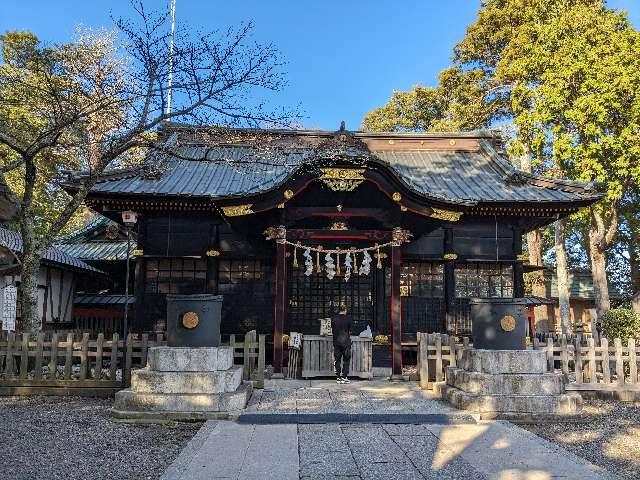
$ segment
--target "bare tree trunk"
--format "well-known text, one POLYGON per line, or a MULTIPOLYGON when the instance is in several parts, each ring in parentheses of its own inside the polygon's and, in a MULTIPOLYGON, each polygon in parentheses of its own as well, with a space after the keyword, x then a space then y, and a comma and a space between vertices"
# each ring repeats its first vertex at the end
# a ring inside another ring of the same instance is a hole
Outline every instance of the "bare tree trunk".
MULTIPOLYGON (((536 229, 527 233, 527 248, 529 259, 529 264, 542 267, 542 235, 540 229, 536 229)), ((532 295, 543 298, 547 296, 543 270, 537 270, 530 273, 532 289, 532 295)), ((538 331, 543 325, 545 329, 549 329, 548 320, 548 307, 544 305, 534 306, 534 320, 538 331)), ((526 153, 520 157, 520 165, 522 170, 528 173, 532 172, 531 157, 526 153)))
POLYGON ((608 280, 606 274, 606 257, 600 241, 601 235, 596 228, 591 227, 589 231, 589 253, 594 290, 595 305, 597 316, 597 320, 601 322, 605 313, 610 309, 610 303, 608 287, 608 280))
POLYGON ((571 316, 569 292, 569 285, 565 239, 565 219, 559 219, 554 223, 555 235, 556 270, 557 280, 561 334, 566 334, 571 333, 571 316))

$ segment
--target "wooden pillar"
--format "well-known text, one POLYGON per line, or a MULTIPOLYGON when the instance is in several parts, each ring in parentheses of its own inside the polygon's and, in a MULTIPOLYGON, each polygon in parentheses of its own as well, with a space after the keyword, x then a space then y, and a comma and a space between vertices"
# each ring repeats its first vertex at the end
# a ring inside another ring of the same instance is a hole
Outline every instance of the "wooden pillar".
POLYGON ((285 241, 286 237, 286 228, 282 225, 277 228, 276 245, 275 274, 274 322, 274 344, 273 361, 274 373, 278 375, 282 375, 283 360, 283 343, 282 338, 284 331, 284 327, 286 296, 286 245, 285 241))
POLYGON ((391 303, 390 307, 391 311, 392 349, 392 378, 400 378, 402 374, 402 304, 400 288, 400 279, 402 266, 401 247, 407 238, 407 232, 399 227, 393 228, 391 254, 391 303))
MULTIPOLYGON (((136 257, 132 262, 133 269, 130 273, 134 278, 133 296, 135 296, 135 303, 133 308, 133 314, 130 322, 131 330, 138 332, 148 330, 150 326, 145 322, 144 313, 144 297, 146 268, 146 264, 143 257, 136 257)), ((143 251, 146 247, 147 228, 146 217, 143 215, 138 215, 137 222, 137 235, 135 245, 132 241, 132 249, 139 249, 143 251)), ((132 309, 127 306, 129 313, 132 313, 132 309)))
POLYGON ((513 227, 513 252, 517 259, 513 265, 514 285, 514 289, 513 293, 514 297, 519 298, 523 297, 525 293, 524 277, 523 262, 517 258, 522 255, 522 232, 520 228, 513 227))
POLYGON ((455 261, 457 256, 454 252, 453 232, 451 228, 445 228, 444 242, 443 246, 444 272, 444 277, 443 281, 444 285, 445 311, 444 325, 442 325, 441 333, 448 333, 452 326, 454 332, 456 331, 455 310, 455 261))

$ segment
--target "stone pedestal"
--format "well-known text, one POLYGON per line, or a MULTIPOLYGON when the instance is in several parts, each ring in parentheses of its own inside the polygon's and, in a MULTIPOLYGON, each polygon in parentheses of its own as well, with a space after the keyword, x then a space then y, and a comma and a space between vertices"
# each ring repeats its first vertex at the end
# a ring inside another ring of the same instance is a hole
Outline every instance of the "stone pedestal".
POLYGON ((546 355, 544 351, 530 350, 494 350, 468 349, 463 352, 462 360, 459 367, 447 367, 447 383, 439 387, 443 398, 457 408, 477 413, 483 419, 504 419, 524 422, 558 418, 576 415, 580 411, 581 399, 580 395, 566 392, 564 374, 547 371, 546 355))
POLYGON ((251 385, 242 381, 242 367, 233 365, 233 349, 229 347, 211 347, 201 348, 179 347, 150 347, 148 354, 148 364, 145 368, 132 371, 131 387, 116 393, 112 415, 117 418, 139 420, 196 420, 214 418, 229 418, 235 416, 245 407, 251 394, 251 385))

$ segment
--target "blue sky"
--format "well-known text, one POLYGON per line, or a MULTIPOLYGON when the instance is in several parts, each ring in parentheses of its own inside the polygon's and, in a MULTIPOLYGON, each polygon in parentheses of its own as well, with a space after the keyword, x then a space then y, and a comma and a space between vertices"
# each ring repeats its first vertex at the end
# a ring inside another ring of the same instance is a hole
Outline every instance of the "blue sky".
MULTIPOLYGON (((466 26, 474 20, 480 2, 476 0, 324 0, 320 1, 282 0, 177 0, 177 20, 209 29, 221 28, 251 19, 256 22, 255 35, 257 40, 274 42, 286 58, 289 84, 278 100, 289 105, 301 104, 307 117, 303 124, 309 128, 337 129, 341 120, 346 120, 348 129, 357 129, 364 114, 371 109, 384 103, 394 89, 407 89, 416 84, 434 84, 438 72, 449 64, 453 44, 463 37, 466 26)), ((76 24, 111 27, 110 10, 117 16, 129 11, 128 0, 4 0, 0 20, 0 31, 11 29, 32 30, 44 40, 58 41, 70 38, 76 24)), ((640 2, 636 0, 609 0, 610 7, 626 9, 636 27, 640 27, 640 2)), ((163 6, 166 0, 145 0, 148 7, 163 6)))

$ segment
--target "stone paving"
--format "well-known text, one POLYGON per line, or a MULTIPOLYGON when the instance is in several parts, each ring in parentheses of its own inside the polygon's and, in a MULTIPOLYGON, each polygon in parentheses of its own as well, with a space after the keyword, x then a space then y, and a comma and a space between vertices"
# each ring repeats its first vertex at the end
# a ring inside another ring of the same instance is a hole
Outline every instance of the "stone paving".
POLYGON ((264 390, 255 390, 244 412, 251 413, 312 413, 316 414, 329 413, 351 413, 355 414, 394 413, 456 414, 460 412, 438 399, 432 392, 423 390, 414 382, 391 383, 385 380, 363 381, 355 381, 347 385, 339 385, 331 380, 314 380, 310 381, 267 381, 264 390))
POLYGON ((437 399, 431 392, 421 390, 415 383, 355 382, 350 385, 337 385, 330 381, 308 382, 268 382, 264 391, 255 392, 246 411, 257 418, 262 414, 292 418, 290 414, 352 414, 364 417, 372 413, 395 415, 410 414, 436 414, 433 418, 447 420, 413 424, 332 422, 326 423, 303 423, 286 421, 282 424, 256 424, 228 421, 208 421, 163 476, 163 480, 233 479, 252 480, 378 479, 549 480, 557 478, 591 480, 616 478, 602 469, 547 441, 508 422, 463 422, 449 421, 462 413, 437 399))

